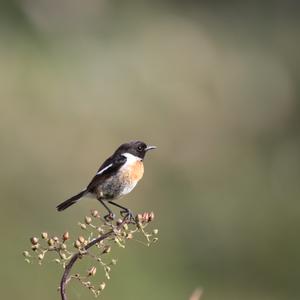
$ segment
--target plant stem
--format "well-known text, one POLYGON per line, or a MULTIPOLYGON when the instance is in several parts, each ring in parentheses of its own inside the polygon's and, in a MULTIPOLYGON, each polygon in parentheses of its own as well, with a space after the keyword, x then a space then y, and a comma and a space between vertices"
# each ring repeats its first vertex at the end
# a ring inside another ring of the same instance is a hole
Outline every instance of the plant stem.
MULTIPOLYGON (((65 267, 65 268, 60 284, 60 291, 61 299, 63 300, 67 300, 66 291, 66 285, 67 285, 70 273, 73 266, 79 257, 83 255, 82 252, 78 252, 73 255, 68 263, 65 267)), ((115 235, 115 230, 112 229, 106 233, 88 243, 83 249, 85 251, 87 250, 96 244, 106 239, 111 236, 115 235)), ((123 219, 121 223, 116 227, 117 231, 124 223, 126 223, 130 221, 129 215, 126 215, 123 219)))

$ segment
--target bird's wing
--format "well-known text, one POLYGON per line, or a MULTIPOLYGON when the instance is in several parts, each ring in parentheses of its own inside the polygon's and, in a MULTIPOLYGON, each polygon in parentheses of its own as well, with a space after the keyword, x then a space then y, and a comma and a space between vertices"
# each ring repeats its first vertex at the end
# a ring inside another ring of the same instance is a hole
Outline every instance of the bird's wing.
POLYGON ((96 187, 102 182, 109 177, 113 175, 125 164, 127 159, 124 155, 118 155, 113 157, 109 157, 100 167, 98 171, 86 188, 87 191, 93 191, 95 187, 96 187))

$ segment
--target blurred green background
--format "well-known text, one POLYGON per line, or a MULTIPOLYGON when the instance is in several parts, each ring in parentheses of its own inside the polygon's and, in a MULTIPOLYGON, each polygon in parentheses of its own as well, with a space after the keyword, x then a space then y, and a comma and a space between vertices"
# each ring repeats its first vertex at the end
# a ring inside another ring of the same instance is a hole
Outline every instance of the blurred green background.
MULTIPOLYGON (((88 199, 62 213, 57 213, 54 206, 85 186, 104 159, 121 143, 135 138, 159 146, 158 150, 149 154, 145 162, 145 176, 134 192, 119 202, 137 212, 152 210, 157 214, 154 226, 160 229, 160 242, 150 249, 131 242, 126 249, 118 253, 119 263, 112 274, 112 279, 101 299, 188 299, 195 287, 203 287, 205 300, 260 300, 299 299, 300 259, 299 255, 300 205, 300 117, 299 85, 300 73, 300 21, 297 1, 195 1, 11 0, 0 2, 0 99, 1 169, 0 174, 1 196, 1 299, 60 299, 56 290, 62 270, 51 262, 41 267, 27 265, 20 254, 27 247, 29 236, 46 230, 57 234, 67 229, 76 231, 76 223, 92 208, 102 209, 95 200, 88 199)), ((70 299, 93 299, 92 295, 74 283, 68 293, 70 299)))

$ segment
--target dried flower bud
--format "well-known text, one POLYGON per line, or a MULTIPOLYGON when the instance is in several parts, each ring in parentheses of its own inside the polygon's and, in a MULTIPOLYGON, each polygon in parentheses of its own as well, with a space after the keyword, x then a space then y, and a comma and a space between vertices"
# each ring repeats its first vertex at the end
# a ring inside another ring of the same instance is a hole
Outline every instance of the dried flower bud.
POLYGON ((39 241, 37 237, 31 237, 30 240, 31 244, 34 245, 38 244, 38 240, 39 241))
POLYGON ((154 218, 155 216, 153 211, 149 213, 149 215, 148 222, 151 222, 154 218))
POLYGON ((99 287, 100 291, 104 290, 105 286, 106 286, 105 282, 102 282, 99 287))
POLYGON ((126 236, 127 239, 133 239, 133 234, 132 233, 128 233, 126 236))
POLYGON ((60 264, 60 260, 59 259, 55 259, 54 261, 59 264, 60 264))
POLYGON ((142 223, 143 218, 142 214, 137 214, 136 217, 136 222, 140 223, 141 221, 142 223))
POLYGON ((59 242, 59 238, 56 236, 53 237, 54 242, 59 242))
POLYGON ((95 276, 97 270, 95 266, 92 266, 88 271, 88 276, 95 276))
POLYGON ((48 245, 51 246, 53 246, 55 242, 54 241, 51 237, 48 241, 48 245))
POLYGON ((143 222, 148 222, 149 218, 149 213, 148 212, 144 212, 142 216, 143 222))
POLYGON ((112 259, 111 261, 112 265, 116 265, 117 264, 117 260, 116 259, 112 259))
POLYGON ((85 238, 83 236, 79 236, 78 239, 78 240, 80 243, 84 243, 85 242, 85 238))
POLYGON ((99 217, 99 214, 97 210, 91 210, 91 215, 94 217, 99 217))
POLYGON ((80 248, 81 244, 79 240, 76 240, 74 243, 74 247, 76 248, 80 248))
POLYGON ((85 222, 87 225, 91 224, 92 220, 91 217, 87 216, 85 218, 85 222))
POLYGON ((85 230, 86 228, 86 224, 82 223, 80 225, 81 229, 85 230))
POLYGON ((38 257, 39 260, 43 260, 44 256, 44 254, 39 254, 38 257))
POLYGON ((111 252, 111 247, 109 246, 105 246, 103 252, 102 251, 103 254, 111 252))
POLYGON ((60 253, 60 257, 65 260, 66 260, 67 257, 65 253, 60 253))
POLYGON ((39 244, 35 244, 37 245, 32 245, 31 249, 34 251, 35 251, 39 248, 39 244))
POLYGON ((42 232, 41 235, 42 239, 48 239, 48 233, 46 232, 42 232))
POLYGON ((123 226, 124 230, 128 230, 128 228, 129 228, 127 223, 124 223, 123 226))
POLYGON ((28 251, 24 251, 23 254, 23 256, 29 258, 27 257, 31 257, 28 251))
POLYGON ((158 233, 158 229, 154 229, 153 232, 154 235, 157 235, 158 233))
POLYGON ((66 250, 67 246, 66 244, 61 244, 60 249, 62 250, 66 250))
POLYGON ((154 238, 153 240, 153 244, 154 243, 158 241, 158 238, 154 238))
POLYGON ((101 227, 97 227, 97 231, 100 233, 103 233, 104 231, 101 227))
POLYGON ((69 238, 70 237, 69 232, 66 232, 64 233, 62 239, 63 237, 63 241, 67 241, 69 238))
POLYGON ((118 219, 116 222, 117 227, 118 226, 122 224, 123 220, 122 219, 118 219))

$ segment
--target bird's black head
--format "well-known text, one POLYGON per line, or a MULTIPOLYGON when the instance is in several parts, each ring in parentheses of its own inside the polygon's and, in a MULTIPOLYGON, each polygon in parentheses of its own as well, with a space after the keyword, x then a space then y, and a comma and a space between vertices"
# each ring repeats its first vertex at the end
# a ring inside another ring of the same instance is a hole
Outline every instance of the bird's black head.
POLYGON ((144 142, 140 141, 130 141, 132 142, 125 143, 120 146, 117 150, 116 153, 121 153, 119 154, 127 153, 131 154, 142 159, 144 158, 147 151, 154 149, 156 149, 156 146, 147 146, 144 142))

